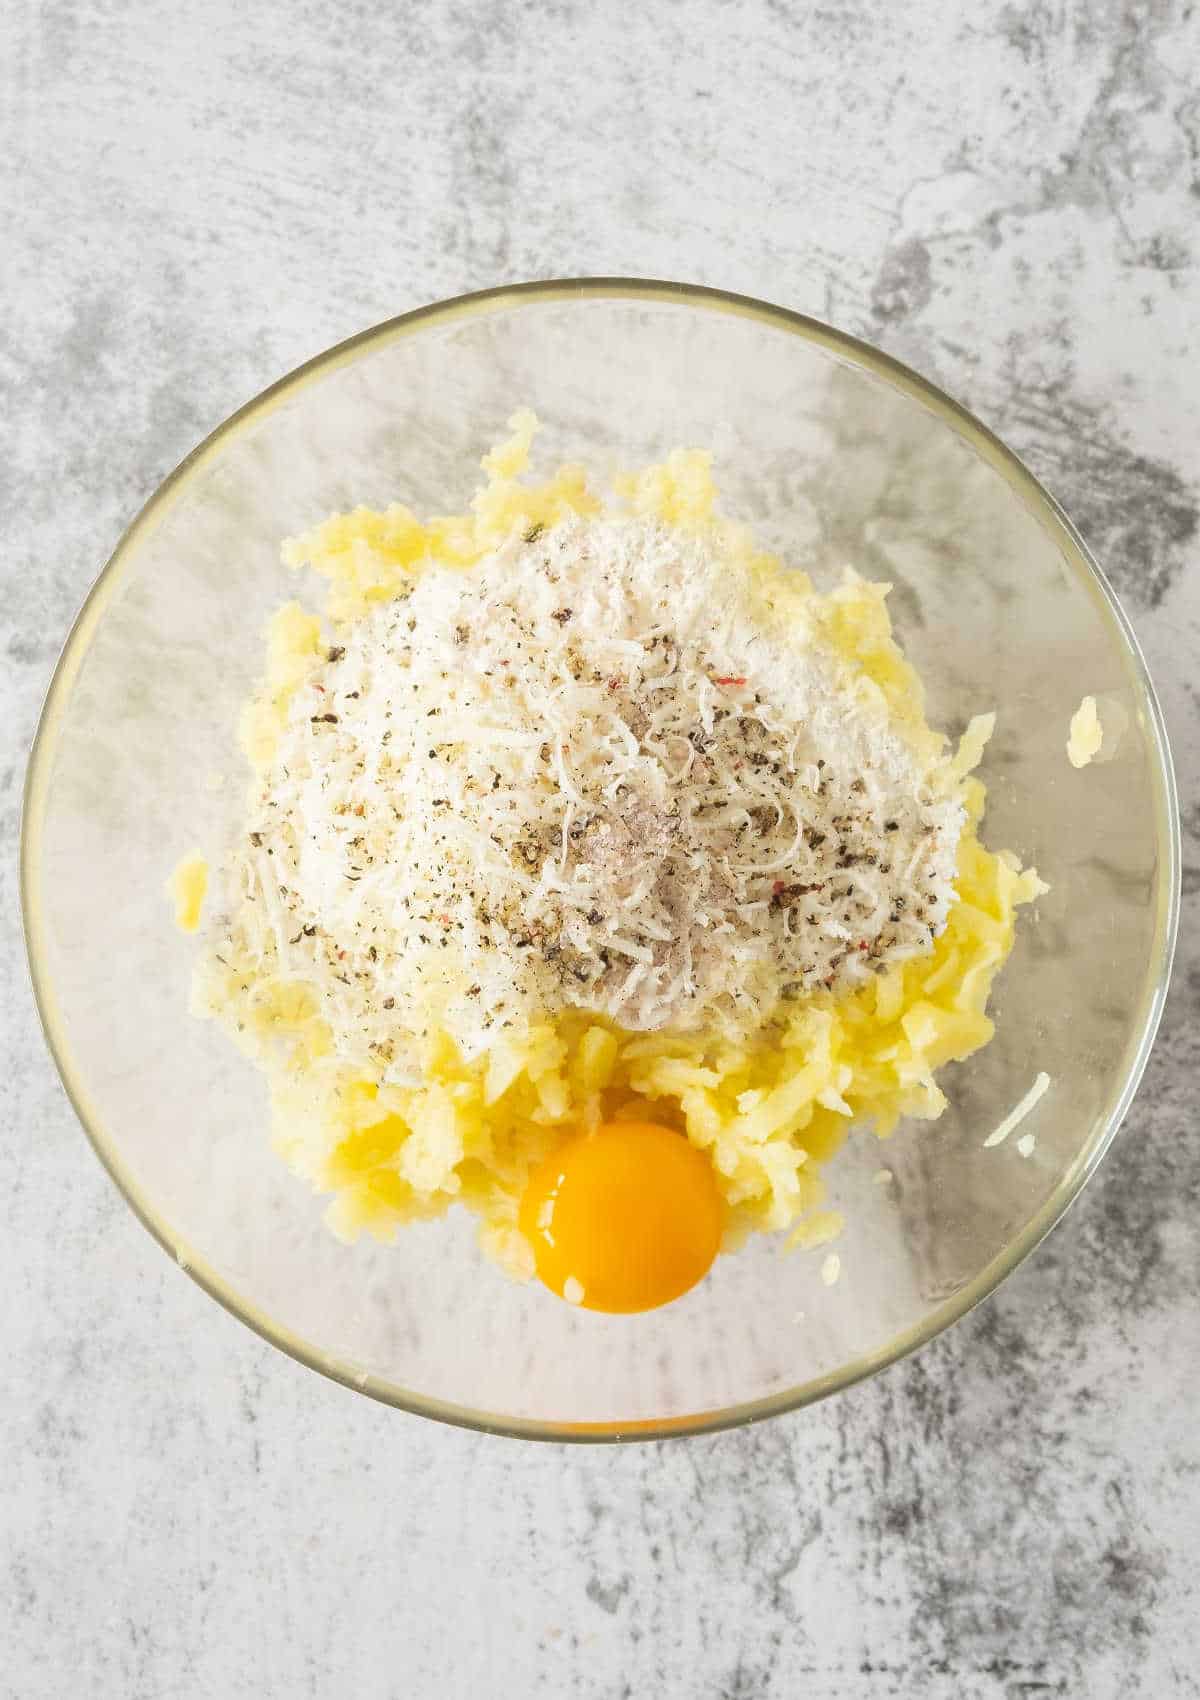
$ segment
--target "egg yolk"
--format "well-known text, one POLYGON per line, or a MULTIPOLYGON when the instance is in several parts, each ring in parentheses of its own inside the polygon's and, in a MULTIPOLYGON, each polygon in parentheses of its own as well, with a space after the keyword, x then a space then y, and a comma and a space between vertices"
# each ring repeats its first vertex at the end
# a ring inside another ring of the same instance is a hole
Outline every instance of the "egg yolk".
POLYGON ((567 1141, 533 1172, 521 1202, 519 1224, 534 1251, 538 1276, 548 1288, 571 1302, 599 1311, 628 1313, 649 1310, 681 1296, 704 1277, 720 1246, 725 1209, 708 1159, 680 1133, 653 1123, 613 1122, 567 1141))

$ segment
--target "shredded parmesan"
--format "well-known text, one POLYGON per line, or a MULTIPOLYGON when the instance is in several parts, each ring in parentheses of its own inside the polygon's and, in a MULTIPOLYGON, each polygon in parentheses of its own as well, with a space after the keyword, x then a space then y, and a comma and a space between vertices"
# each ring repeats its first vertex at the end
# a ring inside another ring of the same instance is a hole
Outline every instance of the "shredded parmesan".
POLYGON ((1044 1072, 1040 1072, 1027 1093, 984 1142, 984 1148, 991 1148, 1002 1144, 1014 1130, 1031 1112, 1051 1085, 1050 1076, 1044 1072))
POLYGON ((821 1266, 821 1280, 827 1287, 831 1287, 838 1281, 841 1270, 841 1260, 838 1254, 830 1253, 825 1258, 821 1266))
POLYGON ((416 1080, 420 1043, 438 1029, 471 1058, 541 1014, 585 1007, 630 1030, 757 1029, 779 1003, 822 988, 849 992, 889 965, 927 953, 947 922, 965 813, 960 783, 983 749, 991 717, 972 723, 956 758, 932 759, 892 723, 885 700, 826 639, 804 589, 765 588, 729 567, 704 538, 641 519, 567 520, 529 539, 516 535, 468 571, 429 564, 406 594, 359 619, 299 681, 261 781, 247 839, 233 854, 230 950, 262 975, 286 973, 314 987, 338 1056, 369 1059, 385 1080, 416 1080))

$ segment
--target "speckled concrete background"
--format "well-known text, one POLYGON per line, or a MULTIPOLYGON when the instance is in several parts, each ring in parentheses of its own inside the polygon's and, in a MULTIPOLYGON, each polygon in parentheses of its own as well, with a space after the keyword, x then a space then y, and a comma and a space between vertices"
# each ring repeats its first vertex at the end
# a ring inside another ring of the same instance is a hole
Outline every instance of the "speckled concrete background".
POLYGON ((14 897, 19 781, 44 687, 71 614, 121 529, 165 472, 234 406, 300 360, 360 327, 427 300, 512 278, 602 272, 686 277, 767 296, 865 335, 942 382, 1024 452, 1079 522, 1124 596, 1162 691, 1183 784, 1190 915, 1200 890, 1200 534, 1200 14, 1186 4, 1056 0, 986 6, 699 0, 366 4, 9 0, 0 19, 2 546, 3 1125, 0 1171, 3 1475, 0 1485, 0 1694, 34 1697, 565 1695, 983 1700, 1028 1694, 1194 1696, 1200 1541, 1200 1135, 1200 961, 1189 922, 1162 1038, 1125 1134, 1068 1222, 994 1300, 915 1360, 817 1411, 723 1438, 612 1453, 534 1448, 442 1430, 370 1405, 279 1357, 203 1298, 139 1229, 87 1150, 44 1053, 27 989, 14 897))

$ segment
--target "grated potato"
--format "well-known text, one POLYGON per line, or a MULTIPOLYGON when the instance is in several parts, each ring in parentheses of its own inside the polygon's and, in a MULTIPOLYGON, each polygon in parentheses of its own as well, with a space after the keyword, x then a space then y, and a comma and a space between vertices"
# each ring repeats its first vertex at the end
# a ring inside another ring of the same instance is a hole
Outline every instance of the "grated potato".
POLYGON ((208 886, 209 869, 207 860, 198 850, 181 859, 173 871, 167 883, 168 894, 172 901, 176 926, 185 933, 195 933, 199 930, 202 912, 208 886))
MULTIPOLYGON (((985 1010, 992 983, 1013 945, 1016 909, 1045 890, 1035 872, 981 846, 976 830, 984 805, 984 787, 967 775, 982 754, 992 717, 974 720, 946 771, 964 803, 967 824, 958 841, 955 892, 944 930, 927 953, 897 961, 849 992, 819 990, 778 1008, 761 1028, 742 1037, 713 1029, 629 1031, 578 1008, 496 1039, 482 1053, 467 1058, 445 1032, 433 1027, 423 1040, 416 1083, 399 1083, 339 1059, 313 987, 285 973, 263 974, 257 962, 231 957, 224 938, 198 967, 192 1008, 224 1019, 269 1076, 275 1146, 298 1175, 332 1199, 327 1218, 338 1235, 392 1238, 398 1226, 462 1203, 480 1218, 483 1246, 513 1275, 533 1274, 532 1252, 517 1226, 519 1204, 531 1171, 570 1131, 625 1117, 674 1125, 708 1155, 729 1211, 728 1247, 753 1230, 791 1230, 797 1244, 819 1245, 836 1234, 840 1219, 826 1210, 821 1169, 856 1123, 886 1138, 903 1116, 934 1120, 946 1105, 935 1071, 987 1044, 994 1030, 985 1010)), ((312 565, 329 581, 327 613, 333 635, 295 603, 271 622, 265 684, 242 718, 242 741, 253 767, 265 771, 287 720, 288 704, 339 632, 405 591, 428 563, 467 568, 514 534, 602 512, 579 467, 564 467, 544 485, 522 483, 537 421, 525 411, 511 420, 512 435, 484 458, 487 479, 468 515, 420 521, 403 506, 338 515, 283 547, 285 562, 312 565)), ((709 456, 677 449, 664 463, 617 481, 627 510, 709 538, 724 556, 763 580, 781 600, 802 592, 811 619, 930 765, 940 759, 944 740, 925 723, 920 681, 893 640, 883 587, 852 579, 824 597, 757 548, 747 531, 717 517, 709 456)))
POLYGON ((1087 766, 1099 753, 1103 747, 1104 732, 1097 710, 1096 698, 1085 694, 1070 722, 1067 752, 1071 765, 1077 769, 1087 766))

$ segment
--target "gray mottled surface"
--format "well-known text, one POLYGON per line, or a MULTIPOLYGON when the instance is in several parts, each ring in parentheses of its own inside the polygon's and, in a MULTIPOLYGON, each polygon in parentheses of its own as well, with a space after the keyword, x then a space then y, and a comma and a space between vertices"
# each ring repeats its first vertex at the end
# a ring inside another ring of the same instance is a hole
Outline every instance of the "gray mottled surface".
POLYGON ((3 1477, 0 1481, 0 1694, 39 1697, 580 1695, 933 1697, 1193 1695, 1200 1508, 1200 1134, 1200 963, 1189 918, 1162 1038, 1126 1132, 1069 1221, 993 1301, 920 1356, 834 1403, 747 1433, 613 1453, 543 1449, 436 1429, 356 1398, 275 1354, 203 1298, 136 1225, 86 1149, 42 1048, 27 990, 15 908, 14 858, 22 761, 57 647, 74 607, 123 526, 167 469, 232 408, 295 362, 362 326, 420 302, 506 279, 585 271, 689 277, 775 298, 869 337, 943 382, 1025 453, 1078 520, 1122 591, 1162 690, 1184 790, 1188 907, 1200 891, 1200 534, 1200 15, 1182 3, 794 5, 785 0, 403 5, 9 0, 0 19, 2 539, 3 1133, 0 1162, 3 1477))

